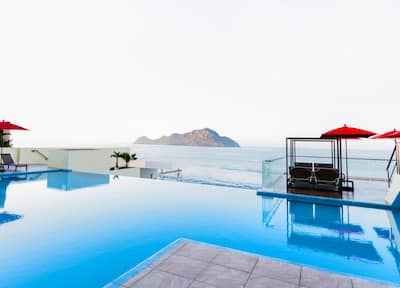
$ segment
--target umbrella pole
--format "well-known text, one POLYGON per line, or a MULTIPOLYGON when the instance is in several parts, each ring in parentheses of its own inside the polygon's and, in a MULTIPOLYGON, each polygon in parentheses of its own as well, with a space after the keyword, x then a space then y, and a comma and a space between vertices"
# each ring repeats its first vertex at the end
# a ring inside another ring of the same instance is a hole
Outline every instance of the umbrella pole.
POLYGON ((348 152, 347 143, 347 139, 345 139, 346 156, 346 183, 347 181, 346 185, 348 185, 348 152))
MULTIPOLYGON (((1 148, 1 152, 0 154, 4 154, 3 153, 4 137, 3 139, 4 135, 4 130, 1 130, 1 145, 0 150, 1 148)), ((0 165, 4 164, 3 163, 3 161, 1 155, 0 156, 0 165)), ((1 167, 1 169, 2 171, 4 167, 1 167)), ((3 121, 4 123, 4 120, 3 121)))

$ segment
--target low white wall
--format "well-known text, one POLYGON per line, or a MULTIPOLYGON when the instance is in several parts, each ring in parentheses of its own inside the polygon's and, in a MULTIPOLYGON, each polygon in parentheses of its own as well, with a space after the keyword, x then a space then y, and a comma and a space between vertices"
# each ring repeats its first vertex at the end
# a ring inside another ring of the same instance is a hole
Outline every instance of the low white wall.
POLYGON ((124 176, 137 177, 141 177, 141 172, 142 168, 129 168, 125 169, 121 169, 109 171, 110 174, 115 175, 124 176))
MULTIPOLYGON (((157 167, 167 168, 168 164, 163 164, 159 162, 141 160, 131 161, 128 169, 122 169, 110 171, 110 168, 115 166, 116 159, 110 156, 116 151, 121 153, 125 152, 129 153, 130 149, 127 147, 101 148, 92 149, 44 148, 3 148, 3 153, 10 153, 16 162, 31 164, 42 164, 47 165, 52 168, 69 169, 77 171, 107 174, 136 177, 151 178, 155 178, 159 175, 157 167), (39 151, 40 153, 34 152, 39 151)), ((123 159, 118 159, 119 166, 125 166, 123 159)))
POLYGON ((141 159, 138 160, 130 161, 129 167, 145 168, 154 169, 172 169, 172 167, 171 163, 169 163, 158 161, 149 161, 141 159))
MULTIPOLYGON (((87 172, 106 173, 110 173, 110 168, 115 166, 115 158, 111 157, 114 151, 123 152, 129 152, 129 148, 101 148, 103 149, 83 150, 68 150, 68 169, 87 172)), ((124 165, 123 160, 119 158, 119 165, 124 165)))
POLYGON ((43 156, 38 153, 34 152, 34 150, 38 150, 41 153, 46 157, 48 157, 49 153, 50 150, 54 150, 55 149, 42 148, 36 149, 38 148, 17 148, 13 147, 11 148, 3 148, 3 153, 10 153, 15 161, 18 162, 32 164, 41 164, 48 165, 48 160, 46 160, 43 156))
POLYGON ((48 165, 48 161, 45 157, 49 158, 49 154, 52 149, 44 148, 16 148, 19 149, 19 157, 16 161, 24 163, 39 164, 41 164, 48 165), (38 151, 40 153, 38 153, 34 151, 38 151))
POLYGON ((68 169, 68 154, 67 152, 60 149, 52 149, 48 151, 48 155, 49 159, 47 165, 50 167, 55 168, 59 168, 68 169))

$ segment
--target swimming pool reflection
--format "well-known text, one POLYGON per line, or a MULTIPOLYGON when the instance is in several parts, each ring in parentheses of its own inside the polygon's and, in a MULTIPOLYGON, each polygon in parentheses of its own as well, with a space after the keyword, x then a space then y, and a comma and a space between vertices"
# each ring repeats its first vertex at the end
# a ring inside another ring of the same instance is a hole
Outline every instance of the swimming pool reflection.
POLYGON ((286 223, 287 245, 328 253, 347 258, 354 258, 375 263, 380 263, 383 261, 376 248, 373 241, 368 240, 361 236, 365 233, 362 226, 356 223, 351 222, 350 210, 348 206, 338 205, 326 205, 314 203, 309 203, 278 199, 276 198, 263 197, 263 210, 262 214, 264 225, 268 227, 282 201, 286 201, 286 223))
POLYGON ((65 191, 69 191, 84 188, 92 187, 96 186, 109 184, 109 180, 110 176, 109 175, 80 172, 71 171, 66 173, 49 173, 47 177, 47 187, 59 190, 65 191))
POLYGON ((10 213, 6 212, 2 212, 1 214, 0 212, 0 225, 10 222, 15 221, 22 218, 22 216, 20 215, 10 213))
POLYGON ((26 181, 28 178, 26 174, 24 175, 18 176, 0 177, 0 208, 4 208, 6 199, 6 194, 8 186, 13 182, 24 181, 26 181))

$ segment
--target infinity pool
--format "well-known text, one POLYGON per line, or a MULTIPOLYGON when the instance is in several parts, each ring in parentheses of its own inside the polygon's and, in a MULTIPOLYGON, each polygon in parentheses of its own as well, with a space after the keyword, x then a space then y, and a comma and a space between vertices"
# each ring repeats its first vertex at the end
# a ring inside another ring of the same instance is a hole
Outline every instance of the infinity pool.
POLYGON ((400 285, 399 225, 400 216, 397 212, 348 206, 328 206, 257 196, 255 191, 247 190, 122 177, 116 178, 104 175, 73 172, 55 172, 8 179, 3 177, 0 187, 0 287, 101 287, 178 238, 186 238, 259 254, 321 269, 400 285))

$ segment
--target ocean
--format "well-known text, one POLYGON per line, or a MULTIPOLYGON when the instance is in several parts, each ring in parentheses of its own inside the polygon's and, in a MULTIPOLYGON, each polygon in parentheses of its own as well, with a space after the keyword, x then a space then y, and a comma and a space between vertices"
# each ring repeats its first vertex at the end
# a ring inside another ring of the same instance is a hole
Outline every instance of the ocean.
MULTIPOLYGON (((132 153, 136 153, 139 159, 168 163, 171 169, 183 169, 182 180, 184 182, 240 188, 258 190, 262 185, 262 161, 285 157, 285 147, 252 147, 230 148, 200 147, 157 145, 142 145, 134 144, 131 148, 132 153)), ((349 149, 348 153, 349 159, 349 175, 357 177, 367 177, 385 179, 386 175, 386 165, 391 153, 390 149, 384 150, 371 150, 349 149)), ((311 155, 327 155, 326 151, 319 149, 310 149, 304 154, 311 155)), ((276 167, 274 169, 285 172, 285 158, 275 162, 276 167)), ((176 175, 170 175, 165 178, 172 181, 176 180, 176 175)))

